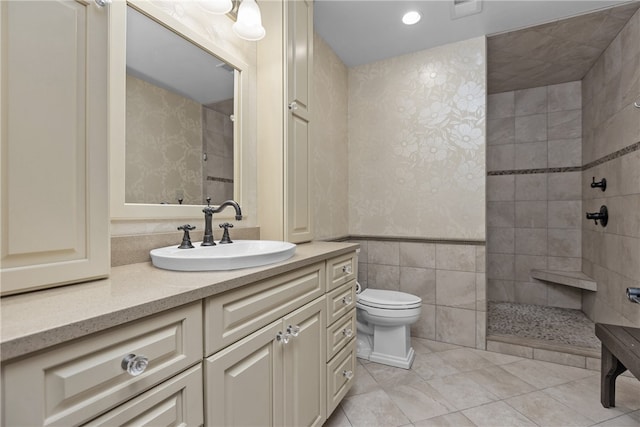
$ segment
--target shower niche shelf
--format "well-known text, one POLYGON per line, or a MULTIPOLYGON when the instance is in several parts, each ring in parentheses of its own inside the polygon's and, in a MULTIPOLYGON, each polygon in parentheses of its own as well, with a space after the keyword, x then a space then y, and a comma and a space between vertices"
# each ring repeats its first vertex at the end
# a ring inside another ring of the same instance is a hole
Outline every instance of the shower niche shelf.
POLYGON ((531 277, 540 280, 557 284, 593 291, 597 291, 597 283, 590 277, 581 272, 575 271, 565 271, 545 270, 535 269, 530 271, 531 277))

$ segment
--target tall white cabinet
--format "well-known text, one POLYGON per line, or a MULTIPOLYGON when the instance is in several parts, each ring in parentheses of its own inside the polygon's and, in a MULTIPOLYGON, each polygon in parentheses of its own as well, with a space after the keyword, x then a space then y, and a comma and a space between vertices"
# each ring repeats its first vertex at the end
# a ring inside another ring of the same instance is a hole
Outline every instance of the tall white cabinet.
POLYGON ((258 43, 258 76, 257 80, 258 94, 258 211, 262 237, 299 243, 313 240, 313 213, 311 208, 310 131, 312 120, 313 22, 313 2, 309 0, 278 0, 260 3, 264 25, 267 29, 267 36, 258 43))
POLYGON ((109 267, 109 235, 107 117, 107 88, 108 10, 91 1, 55 0, 51 1, 0 1, 0 58, 1 102, 0 129, 2 140, 0 159, 1 167, 0 209, 1 239, 0 278, 2 295, 107 276, 109 267))

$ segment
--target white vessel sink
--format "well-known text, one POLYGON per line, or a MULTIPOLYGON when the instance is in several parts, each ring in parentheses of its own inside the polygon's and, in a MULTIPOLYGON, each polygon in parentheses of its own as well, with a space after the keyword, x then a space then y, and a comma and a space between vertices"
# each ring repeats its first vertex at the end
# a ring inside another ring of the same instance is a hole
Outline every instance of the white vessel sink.
POLYGON ((200 246, 200 242, 193 242, 194 248, 190 249, 178 249, 177 245, 155 249, 150 251, 153 265, 159 268, 180 271, 210 271, 239 269, 266 265, 283 261, 293 256, 296 248, 296 244, 280 241, 256 240, 236 240, 231 244, 216 244, 216 246, 200 246))

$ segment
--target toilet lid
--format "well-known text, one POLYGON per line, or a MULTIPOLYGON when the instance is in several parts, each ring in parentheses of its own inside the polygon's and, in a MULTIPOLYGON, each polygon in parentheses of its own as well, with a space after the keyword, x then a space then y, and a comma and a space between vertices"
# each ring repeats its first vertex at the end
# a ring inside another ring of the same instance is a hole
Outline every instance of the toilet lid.
POLYGON ((366 289, 357 295, 358 302, 365 305, 373 307, 394 309, 411 308, 415 308, 421 306, 422 299, 414 295, 398 291, 374 289, 366 289))

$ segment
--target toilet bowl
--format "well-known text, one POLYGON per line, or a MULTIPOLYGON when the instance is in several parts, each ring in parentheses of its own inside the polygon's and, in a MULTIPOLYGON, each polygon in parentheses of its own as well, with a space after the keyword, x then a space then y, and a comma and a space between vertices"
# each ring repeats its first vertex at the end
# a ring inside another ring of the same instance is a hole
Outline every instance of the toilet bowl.
POLYGON ((366 289, 360 292, 358 283, 357 288, 356 308, 357 318, 357 357, 371 361, 409 370, 415 357, 415 353, 410 340, 410 325, 419 319, 422 299, 410 294, 396 291, 375 289, 366 289))

